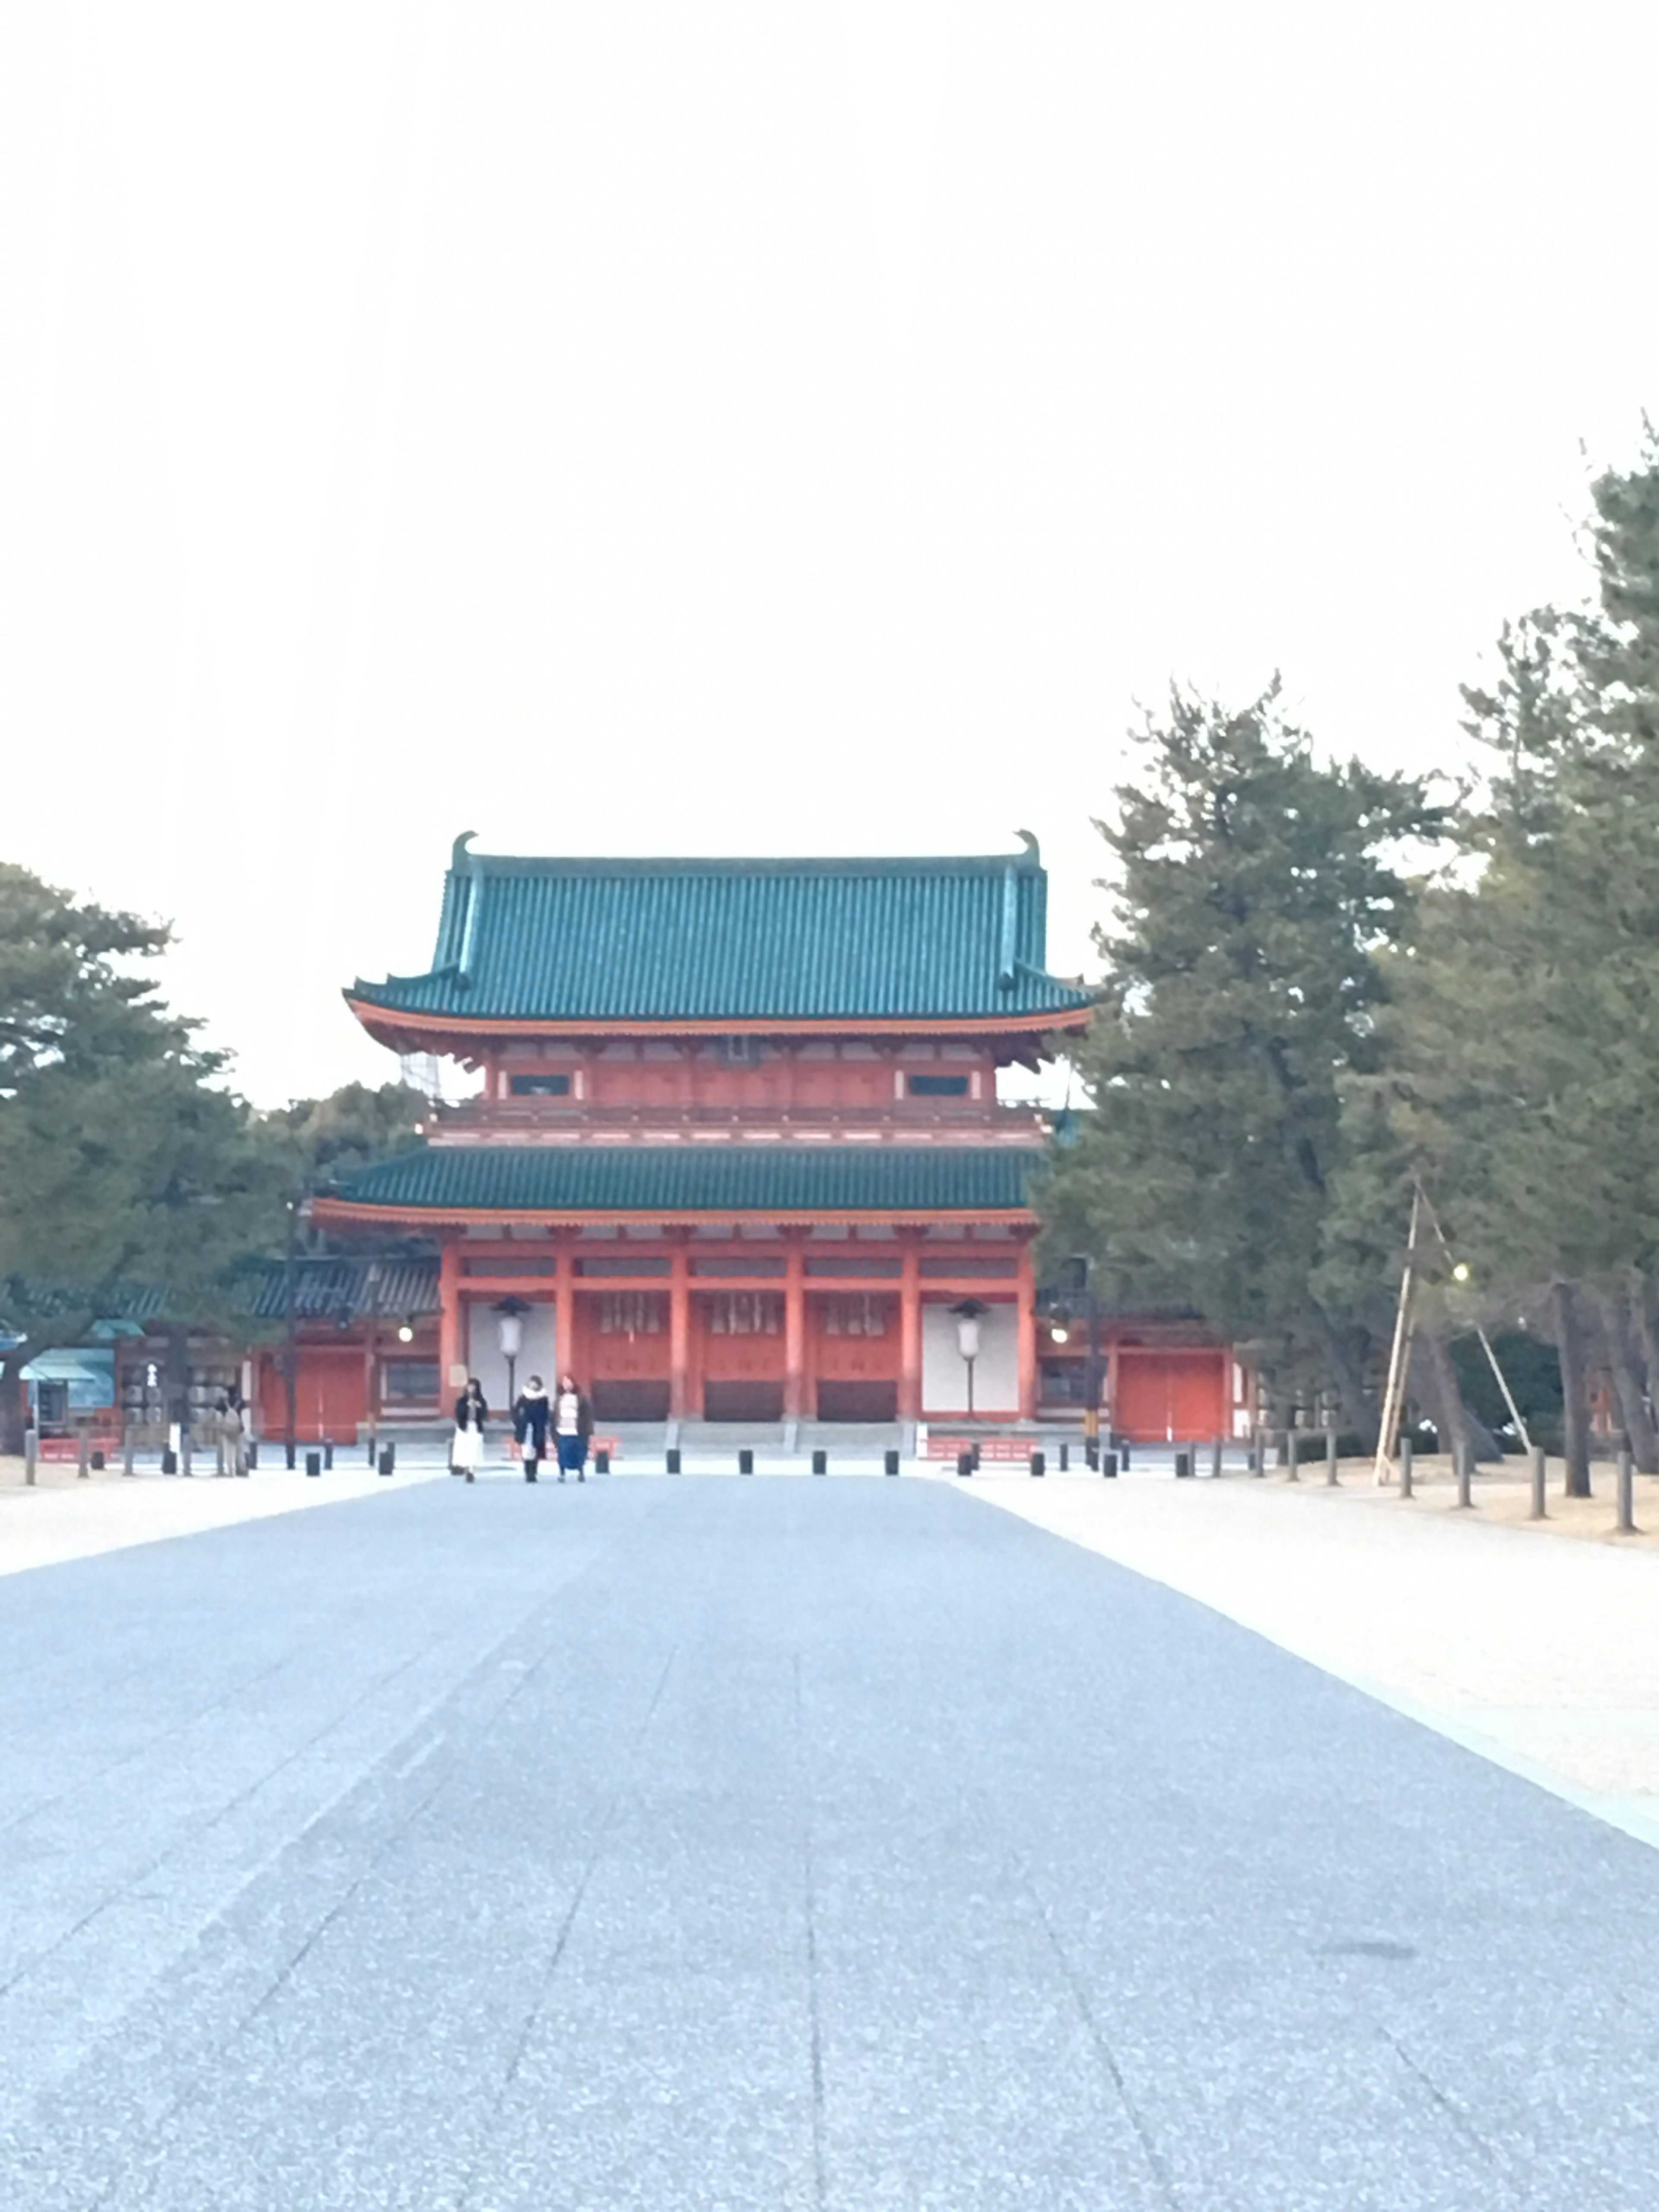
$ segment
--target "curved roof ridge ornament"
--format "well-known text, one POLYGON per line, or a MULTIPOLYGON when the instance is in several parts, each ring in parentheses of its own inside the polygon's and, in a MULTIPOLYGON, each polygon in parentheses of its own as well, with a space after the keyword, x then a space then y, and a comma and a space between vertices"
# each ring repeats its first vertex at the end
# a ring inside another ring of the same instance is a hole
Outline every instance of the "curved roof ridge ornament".
POLYGON ((451 867, 453 873, 471 872, 473 857, 466 848, 478 833, 475 830, 469 830, 456 837, 453 842, 451 867))
POLYGON ((1042 859, 1039 842, 1035 834, 1025 829, 1018 829, 1015 833, 1025 848, 1025 861, 1034 866, 1042 866, 1042 859))

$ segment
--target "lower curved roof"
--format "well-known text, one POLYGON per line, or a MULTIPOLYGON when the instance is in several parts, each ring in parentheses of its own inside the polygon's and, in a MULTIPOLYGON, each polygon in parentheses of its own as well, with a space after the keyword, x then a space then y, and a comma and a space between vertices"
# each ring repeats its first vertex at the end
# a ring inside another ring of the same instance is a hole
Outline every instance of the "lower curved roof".
POLYGON ((656 1146, 450 1145, 422 1147, 362 1170, 337 1187, 329 1200, 354 1212, 700 1213, 744 1212, 999 1212, 1025 1209, 1028 1181, 1045 1156, 1034 1148, 857 1146, 847 1144, 721 1145, 656 1146))

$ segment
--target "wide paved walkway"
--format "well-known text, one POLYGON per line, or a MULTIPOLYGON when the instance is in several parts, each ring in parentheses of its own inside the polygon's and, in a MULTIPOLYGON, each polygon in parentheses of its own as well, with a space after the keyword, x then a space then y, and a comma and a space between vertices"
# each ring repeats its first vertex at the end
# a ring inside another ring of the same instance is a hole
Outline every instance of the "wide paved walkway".
POLYGON ((337 2207, 893 2212, 1139 2212, 1649 2210, 1659 2198, 1659 1855, 1159 1584, 937 1483, 661 1480, 567 1487, 437 1482, 4 1578, 0 1600, 0 2203, 21 2208, 295 2212, 337 2207))

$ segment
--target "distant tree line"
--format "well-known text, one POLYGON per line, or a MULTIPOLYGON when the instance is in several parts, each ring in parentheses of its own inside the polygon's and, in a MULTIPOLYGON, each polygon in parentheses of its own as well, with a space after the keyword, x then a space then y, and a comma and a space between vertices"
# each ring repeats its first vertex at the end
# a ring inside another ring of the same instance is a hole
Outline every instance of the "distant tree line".
POLYGON ((75 899, 17 866, 0 863, 0 1450, 21 1449, 24 1404, 21 1370, 45 1349, 83 1341, 98 1320, 118 1314, 135 1288, 164 1287, 167 1328, 246 1327, 247 1262, 285 1249, 290 1213, 322 1177, 410 1145, 427 1102, 399 1085, 346 1086, 328 1097, 260 1113, 229 1086, 227 1056, 201 1044, 197 1024, 171 1012, 161 998, 155 966, 170 942, 166 927, 75 899))
POLYGON ((1596 481, 1588 533, 1595 585, 1583 607, 1540 609, 1504 630, 1492 684, 1464 692, 1476 768, 1463 778, 1412 778, 1327 757, 1284 714, 1278 690, 1237 711, 1180 690, 1145 729, 1141 767, 1099 826, 1109 854, 1100 1013, 1075 1057, 1095 1110, 1079 1115, 1040 1198, 1052 1250, 1090 1254, 1108 1296, 1186 1304, 1255 1349, 1279 1411, 1327 1391, 1348 1431, 1373 1441, 1414 1193, 1425 1194, 1415 1257, 1422 1285, 1412 1391, 1441 1432, 1486 1440, 1470 1401, 1492 1395, 1467 1354, 1476 1328, 1501 1338, 1553 1347, 1570 1488, 1587 1489, 1589 1381, 1605 1376, 1638 1465, 1659 1473, 1653 1406, 1659 1389, 1659 444, 1651 434, 1635 466, 1596 481))

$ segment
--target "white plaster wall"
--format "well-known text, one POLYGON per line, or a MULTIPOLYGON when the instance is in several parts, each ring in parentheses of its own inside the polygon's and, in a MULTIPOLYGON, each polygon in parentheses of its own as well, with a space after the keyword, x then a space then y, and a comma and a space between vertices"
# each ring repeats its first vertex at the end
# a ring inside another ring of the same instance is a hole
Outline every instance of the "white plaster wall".
MULTIPOLYGON (((981 1350, 975 1364, 974 1391, 975 1411, 1012 1414, 1018 1407, 1018 1316, 1012 1303, 993 1306, 981 1319, 981 1350)), ((926 1413, 960 1413, 967 1411, 966 1369, 957 1347, 956 1318, 945 1305, 927 1304, 922 1308, 922 1402, 926 1413)))
MULTIPOLYGON (((471 1306, 469 1373, 478 1377, 493 1417, 502 1418, 508 1407, 507 1364, 498 1347, 497 1329, 499 1317, 489 1304, 475 1302, 471 1306)), ((532 1373, 539 1373, 550 1393, 556 1382, 556 1308, 550 1304, 532 1306, 522 1317, 522 1346, 516 1361, 516 1386, 521 1389, 532 1373)))

